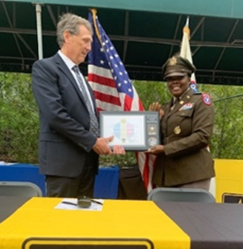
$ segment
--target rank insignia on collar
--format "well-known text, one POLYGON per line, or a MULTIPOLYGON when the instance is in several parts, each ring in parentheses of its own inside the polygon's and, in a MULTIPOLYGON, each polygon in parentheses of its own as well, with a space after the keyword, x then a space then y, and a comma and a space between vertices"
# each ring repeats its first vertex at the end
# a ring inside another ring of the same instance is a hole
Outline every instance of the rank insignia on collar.
POLYGON ((172 57, 169 61, 169 66, 173 66, 177 64, 177 61, 176 57, 172 57))
POLYGON ((209 94, 205 93, 202 94, 202 99, 205 104, 209 106, 212 104, 211 98, 209 94))

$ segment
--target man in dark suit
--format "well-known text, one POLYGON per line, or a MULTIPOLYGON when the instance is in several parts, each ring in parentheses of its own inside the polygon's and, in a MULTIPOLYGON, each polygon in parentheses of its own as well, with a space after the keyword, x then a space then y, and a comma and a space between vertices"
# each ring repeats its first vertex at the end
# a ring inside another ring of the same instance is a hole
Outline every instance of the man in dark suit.
POLYGON ((86 81, 78 67, 78 65, 84 61, 86 56, 91 49, 92 37, 92 28, 89 22, 85 19, 73 14, 68 13, 62 16, 57 26, 57 40, 60 50, 52 57, 40 60, 35 62, 32 69, 32 83, 33 91, 39 110, 40 129, 39 142, 39 154, 40 172, 46 175, 47 192, 47 196, 54 197, 66 197, 93 196, 93 190, 95 175, 98 170, 99 158, 99 154, 124 154, 124 148, 115 145, 112 152, 108 144, 114 137, 100 138, 98 134, 99 130, 95 101, 91 88, 86 81))

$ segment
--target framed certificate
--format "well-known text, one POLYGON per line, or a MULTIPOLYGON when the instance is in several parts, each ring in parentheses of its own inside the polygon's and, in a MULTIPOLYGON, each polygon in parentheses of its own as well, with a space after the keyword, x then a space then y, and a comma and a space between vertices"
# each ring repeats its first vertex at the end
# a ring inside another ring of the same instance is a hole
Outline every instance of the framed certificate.
POLYGON ((128 112, 120 111, 115 112, 111 111, 100 111, 100 137, 108 137, 114 135, 114 140, 108 144, 112 147, 115 145, 120 145, 124 147, 128 151, 139 151, 146 150, 160 143, 159 128, 159 113, 151 111, 132 111, 128 112))

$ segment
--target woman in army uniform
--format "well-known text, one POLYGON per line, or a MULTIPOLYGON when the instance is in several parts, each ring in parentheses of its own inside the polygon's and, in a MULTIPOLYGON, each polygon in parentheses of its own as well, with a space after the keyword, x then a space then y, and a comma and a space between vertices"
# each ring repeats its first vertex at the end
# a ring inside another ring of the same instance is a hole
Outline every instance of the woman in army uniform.
POLYGON ((162 111, 161 120, 161 145, 156 145, 144 153, 158 155, 153 176, 153 182, 156 186, 165 187, 175 187, 198 188, 209 190, 211 178, 215 176, 214 167, 214 163, 210 154, 208 147, 213 130, 214 116, 214 109, 212 105, 211 99, 208 94, 194 93, 190 86, 190 76, 195 71, 195 67, 186 59, 179 56, 173 56, 163 65, 162 70, 169 90, 172 96, 172 100, 161 107, 158 102, 151 104, 149 110, 158 111, 162 111))

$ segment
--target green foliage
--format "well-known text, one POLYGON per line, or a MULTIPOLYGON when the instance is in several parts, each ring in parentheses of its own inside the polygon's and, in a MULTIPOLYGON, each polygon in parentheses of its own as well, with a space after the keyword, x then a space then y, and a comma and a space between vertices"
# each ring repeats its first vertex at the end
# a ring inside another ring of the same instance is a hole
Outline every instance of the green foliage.
POLYGON ((243 139, 242 129, 243 127, 243 118, 242 114, 243 100, 243 87, 230 86, 232 87, 218 87, 214 92, 215 121, 214 130, 214 134, 211 143, 211 147, 214 158, 235 159, 242 159, 243 155, 242 145, 243 139))
POLYGON ((30 79, 30 75, 18 74, 0 73, 0 113, 1 117, 0 122, 0 160, 7 161, 11 161, 35 163, 37 162, 37 149, 38 129, 39 129, 37 108, 32 93, 30 79))
POLYGON ((150 104, 154 102, 158 102, 162 104, 163 103, 169 100, 170 98, 169 92, 167 90, 167 85, 163 82, 153 82, 139 81, 135 81, 134 84, 135 89, 136 89, 139 96, 142 101, 143 105, 145 110, 148 110, 150 104))
MULTIPOLYGON (((11 73, 0 73, 0 160, 11 162, 15 161, 29 163, 37 164, 39 123, 38 122, 38 110, 32 94, 31 83, 31 75, 11 73)), ((243 159, 242 146, 243 140, 243 117, 242 113, 243 105, 243 87, 229 86, 221 86, 198 84, 198 88, 200 92, 206 92, 210 94, 213 100, 215 109, 215 118, 214 133, 210 145, 210 149, 214 158, 235 159, 243 159)), ((159 102, 162 104, 166 102, 170 99, 170 95, 164 82, 156 82, 134 81, 134 85, 143 104, 146 111, 152 102, 159 102)), ((109 165, 128 166, 136 163, 135 153, 131 152, 127 152, 126 156, 101 156, 100 161, 100 165, 109 165)))

